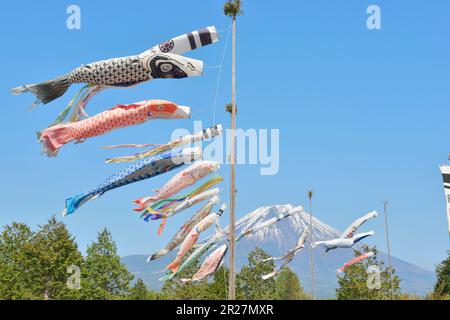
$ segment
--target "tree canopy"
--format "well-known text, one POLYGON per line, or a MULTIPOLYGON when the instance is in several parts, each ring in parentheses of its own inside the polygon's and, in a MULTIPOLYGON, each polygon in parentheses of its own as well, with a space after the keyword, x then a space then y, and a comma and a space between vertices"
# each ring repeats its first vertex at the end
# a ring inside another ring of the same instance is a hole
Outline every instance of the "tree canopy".
POLYGON ((262 262, 263 259, 271 257, 262 248, 255 248, 248 256, 248 265, 243 266, 236 277, 236 290, 237 298, 242 299, 247 299, 251 300, 256 299, 271 299, 275 296, 276 290, 275 279, 271 278, 264 281, 261 277, 262 275, 271 272, 276 267, 273 261, 262 262))
POLYGON ((68 288, 66 284, 68 276, 67 269, 72 265, 80 266, 83 260, 73 236, 71 236, 64 223, 57 221, 55 217, 51 217, 46 224, 39 226, 38 232, 32 232, 29 227, 21 223, 14 223, 5 227, 0 238, 0 297, 7 299, 72 299, 77 297, 78 293, 68 288))
POLYGON ((289 267, 285 267, 276 278, 276 299, 281 300, 304 300, 311 298, 307 295, 305 293, 298 277, 289 267))
POLYGON ((432 295, 428 298, 437 299, 443 299, 450 300, 450 250, 447 253, 448 257, 441 262, 441 263, 436 266, 436 274, 437 280, 432 295))
MULTIPOLYGON (((362 249, 366 252, 373 251, 374 255, 366 260, 351 266, 346 269, 344 274, 338 277, 338 287, 336 290, 336 296, 338 300, 384 300, 393 298, 396 299, 400 296, 400 281, 399 277, 395 275, 395 269, 392 270, 393 279, 393 293, 391 289, 391 281, 389 268, 384 267, 384 262, 378 259, 378 252, 375 247, 371 248, 365 245, 362 249)), ((361 255, 361 251, 354 249, 355 257, 361 255)))
POLYGON ((239 15, 241 15, 243 14, 242 7, 242 1, 240 0, 229 0, 225 2, 223 9, 225 15, 234 18, 239 15))
POLYGON ((120 257, 117 253, 117 248, 110 232, 105 229, 98 234, 97 241, 91 244, 87 249, 87 255, 83 263, 81 277, 82 288, 81 290, 83 298, 88 299, 113 299, 122 295, 126 295, 129 290, 129 284, 133 277, 126 267, 120 262, 120 257))

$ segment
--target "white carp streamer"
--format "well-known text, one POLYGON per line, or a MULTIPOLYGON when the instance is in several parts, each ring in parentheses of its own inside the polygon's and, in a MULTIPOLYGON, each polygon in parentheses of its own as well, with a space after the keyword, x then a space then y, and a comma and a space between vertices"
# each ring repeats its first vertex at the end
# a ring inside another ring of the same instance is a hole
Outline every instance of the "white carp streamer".
MULTIPOLYGON (((210 140, 212 138, 222 134, 223 130, 221 124, 218 124, 193 134, 187 135, 171 141, 167 143, 162 145, 158 145, 152 149, 146 151, 140 152, 130 156, 125 156, 108 159, 107 158, 106 163, 127 162, 133 161, 144 158, 148 157, 168 151, 188 144, 192 144, 206 140, 210 140)), ((118 145, 103 147, 105 149, 112 149, 130 147, 134 147, 138 148, 152 146, 156 146, 153 144, 125 144, 123 145, 118 145)))
POLYGON ((214 203, 215 205, 218 201, 218 198, 217 198, 220 192, 220 188, 214 188, 209 190, 208 190, 201 193, 192 197, 189 197, 174 208, 165 213, 159 214, 163 218, 167 218, 173 216, 178 213, 191 207, 194 205, 207 199, 216 199, 214 203))
POLYGON ((277 261, 284 260, 283 264, 278 268, 271 272, 260 277, 264 280, 268 279, 278 274, 294 259, 295 255, 301 251, 302 251, 305 246, 306 238, 310 232, 308 228, 306 228, 301 235, 296 245, 290 250, 287 253, 280 257, 272 257, 262 260, 263 262, 270 261, 277 261))
MULTIPOLYGON (((46 104, 62 96, 73 83, 83 83, 88 84, 83 89, 91 90, 87 95, 88 100, 92 97, 91 93, 99 91, 107 87, 115 87, 119 88, 130 87, 146 81, 158 78, 182 78, 201 75, 203 71, 203 61, 197 60, 180 55, 185 53, 210 44, 216 43, 219 39, 218 33, 214 25, 178 36, 163 42, 137 55, 103 60, 81 66, 57 78, 39 83, 24 85, 11 89, 11 93, 15 95, 30 92, 34 94, 37 100, 33 103, 33 107, 40 103, 46 104)), ((63 117, 56 120, 63 121, 69 110, 65 110, 63 117)), ((87 101, 81 101, 84 108, 87 101)))
POLYGON ((446 199, 446 204, 448 224, 449 239, 450 241, 450 166, 448 166, 442 165, 444 166, 439 167, 443 177, 444 188, 446 199))
MULTIPOLYGON (((228 243, 224 243, 218 247, 206 258, 197 272, 192 278, 183 278, 179 280, 182 282, 198 282, 206 279, 215 273, 221 264, 224 257, 228 249, 228 243)), ((225 239, 231 229, 228 226, 225 231, 216 232, 216 234, 205 242, 199 245, 199 246, 179 268, 176 272, 170 273, 159 279, 159 281, 166 281, 171 279, 184 268, 189 265, 189 261, 195 258, 199 258, 213 247, 215 247, 217 242, 225 239)), ((248 230, 245 230, 237 237, 236 242, 240 241, 243 238, 252 234, 264 228, 267 228, 276 223, 291 216, 304 212, 301 206, 300 210, 295 212, 284 212, 259 224, 248 230)), ((301 245, 306 237, 306 233, 303 237, 300 237, 299 241, 293 250, 299 251, 301 245)), ((218 211, 220 212, 224 206, 218 211)))
POLYGON ((339 238, 329 240, 325 241, 316 241, 311 244, 312 248, 314 248, 317 246, 322 245, 326 247, 326 252, 338 248, 351 248, 355 244, 365 238, 374 235, 374 231, 370 231, 365 233, 353 234, 357 229, 368 220, 378 216, 378 214, 376 211, 372 211, 364 216, 356 220, 343 232, 339 238))

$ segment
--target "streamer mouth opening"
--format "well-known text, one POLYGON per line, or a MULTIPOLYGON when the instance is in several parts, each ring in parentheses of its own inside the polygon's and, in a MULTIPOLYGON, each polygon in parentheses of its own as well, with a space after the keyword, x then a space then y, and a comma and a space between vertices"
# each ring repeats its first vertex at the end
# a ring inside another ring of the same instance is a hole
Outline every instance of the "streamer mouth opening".
POLYGON ((217 195, 216 195, 212 197, 210 201, 214 204, 215 204, 219 203, 220 199, 217 195))
POLYGON ((213 44, 219 41, 219 34, 215 26, 208 26, 207 28, 210 33, 211 39, 211 43, 213 44))
POLYGON ((223 132, 223 128, 221 124, 216 124, 218 125, 214 126, 212 132, 213 130, 213 136, 217 136, 222 134, 223 132))
POLYGON ((186 106, 178 106, 177 111, 176 109, 175 116, 178 118, 186 118, 190 119, 191 115, 190 107, 186 106))
POLYGON ((176 158, 172 160, 176 163, 178 163, 191 164, 196 161, 198 160, 202 160, 202 152, 200 148, 201 147, 194 147, 190 148, 186 148, 182 149, 181 153, 179 158, 176 158))
POLYGON ((189 58, 187 58, 183 57, 187 60, 186 63, 186 67, 188 75, 192 77, 193 76, 202 76, 203 74, 203 72, 204 64, 202 60, 200 60, 189 58))

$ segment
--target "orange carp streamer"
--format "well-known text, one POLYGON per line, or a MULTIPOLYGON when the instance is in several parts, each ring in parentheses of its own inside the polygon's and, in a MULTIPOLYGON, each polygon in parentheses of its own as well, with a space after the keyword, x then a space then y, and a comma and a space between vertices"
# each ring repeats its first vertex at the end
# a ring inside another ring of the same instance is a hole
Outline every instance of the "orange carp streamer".
POLYGON ((190 107, 179 106, 175 103, 163 100, 147 100, 132 104, 124 105, 118 105, 110 109, 89 118, 76 122, 71 122, 59 124, 43 130, 40 136, 40 141, 43 146, 43 151, 49 156, 56 156, 60 148, 64 145, 72 141, 82 142, 86 139, 104 134, 113 130, 143 123, 151 119, 172 119, 189 118, 190 114, 190 107))

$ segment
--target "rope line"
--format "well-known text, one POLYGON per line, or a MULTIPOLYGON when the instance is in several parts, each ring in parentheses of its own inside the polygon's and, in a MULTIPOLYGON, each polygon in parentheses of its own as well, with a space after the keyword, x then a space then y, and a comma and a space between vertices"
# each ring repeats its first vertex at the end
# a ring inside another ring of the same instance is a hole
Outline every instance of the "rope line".
POLYGON ((214 100, 213 107, 213 123, 215 123, 216 119, 216 108, 219 92, 220 85, 221 81, 222 71, 225 57, 227 46, 228 48, 229 37, 231 28, 231 24, 228 29, 227 35, 224 47, 222 54, 221 61, 219 65, 213 67, 217 67, 219 69, 217 77, 216 87, 214 100))

